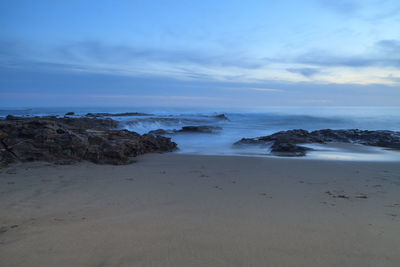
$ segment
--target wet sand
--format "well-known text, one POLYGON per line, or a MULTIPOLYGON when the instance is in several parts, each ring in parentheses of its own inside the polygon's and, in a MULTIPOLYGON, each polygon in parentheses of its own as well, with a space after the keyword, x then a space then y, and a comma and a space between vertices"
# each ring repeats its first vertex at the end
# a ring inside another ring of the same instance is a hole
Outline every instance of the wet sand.
POLYGON ((176 154, 140 156, 137 163, 124 166, 102 166, 84 162, 79 164, 62 166, 43 163, 17 164, 0 171, 0 266, 400 266, 400 164, 396 162, 365 162, 214 156, 200 156, 176 154))

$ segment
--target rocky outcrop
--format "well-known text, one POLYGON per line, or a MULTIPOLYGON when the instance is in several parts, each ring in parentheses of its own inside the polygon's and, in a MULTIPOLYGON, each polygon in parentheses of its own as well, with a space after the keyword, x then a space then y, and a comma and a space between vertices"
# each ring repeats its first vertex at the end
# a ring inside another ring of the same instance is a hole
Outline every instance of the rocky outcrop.
POLYGON ((287 157, 296 156, 305 156, 307 151, 312 149, 305 147, 290 143, 274 143, 271 147, 271 153, 272 153, 278 156, 289 156, 287 157))
POLYGON ((297 130, 281 131, 268 136, 253 138, 244 138, 234 144, 236 145, 253 144, 272 144, 271 152, 275 154, 283 153, 290 154, 290 152, 294 156, 300 156, 304 155, 308 149, 297 144, 318 143, 340 142, 347 143, 355 143, 372 146, 377 146, 392 149, 400 150, 400 132, 388 131, 382 130, 374 131, 353 129, 343 130, 334 130, 328 129, 318 130, 310 132, 302 129, 297 130))
POLYGON ((215 116, 214 117, 220 120, 224 120, 229 121, 229 118, 224 114, 219 114, 215 116))
POLYGON ((160 129, 149 131, 148 134, 153 135, 170 135, 182 133, 199 133, 212 134, 216 133, 220 130, 222 130, 222 128, 221 127, 213 126, 185 126, 178 130, 174 129, 175 130, 168 130, 160 129))
POLYGON ((156 129, 158 130, 153 130, 148 132, 149 135, 170 135, 175 133, 176 131, 177 130, 172 130, 156 129))
POLYGON ((63 124, 64 126, 77 131, 85 131, 86 129, 99 130, 106 130, 116 128, 119 126, 118 122, 109 118, 91 118, 83 117, 79 118, 61 117, 52 116, 36 117, 20 117, 9 115, 6 117, 6 121, 21 121, 28 122, 34 120, 40 120, 51 121, 63 124))
POLYGON ((132 161, 132 157, 146 153, 172 151, 177 148, 176 144, 166 137, 150 135, 142 135, 125 130, 115 130, 117 123, 110 119, 70 118, 43 117, 39 118, 15 118, 9 117, 5 120, 0 121, 0 164, 4 166, 10 163, 18 161, 46 161, 60 163, 70 163, 83 160, 88 160, 95 163, 102 164, 126 164, 132 161))
POLYGON ((183 127, 179 130, 175 132, 179 133, 214 133, 217 131, 222 129, 221 127, 213 126, 186 126, 184 127, 183 127))

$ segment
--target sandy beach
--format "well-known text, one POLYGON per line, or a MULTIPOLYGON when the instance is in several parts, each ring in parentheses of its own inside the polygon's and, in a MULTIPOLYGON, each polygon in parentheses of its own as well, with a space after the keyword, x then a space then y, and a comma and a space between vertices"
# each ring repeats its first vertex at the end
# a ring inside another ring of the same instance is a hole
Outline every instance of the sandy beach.
POLYGON ((57 165, 46 163, 19 163, 0 170, 0 266, 400 266, 400 164, 396 162, 364 162, 224 156, 202 156, 175 154, 152 154, 139 157, 136 163, 122 166, 98 165, 86 162, 70 165, 57 165))

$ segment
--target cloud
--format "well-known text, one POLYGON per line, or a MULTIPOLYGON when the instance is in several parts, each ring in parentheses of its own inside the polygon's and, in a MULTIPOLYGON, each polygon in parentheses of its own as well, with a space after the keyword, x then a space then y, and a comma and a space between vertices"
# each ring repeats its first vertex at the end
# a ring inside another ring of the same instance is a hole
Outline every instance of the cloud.
POLYGON ((348 15, 356 13, 360 8, 360 6, 356 1, 352 0, 318 0, 318 2, 322 7, 333 11, 339 14, 344 15, 348 15))
POLYGON ((305 77, 309 78, 321 72, 319 71, 321 70, 314 68, 288 68, 287 71, 290 71, 288 72, 299 74, 305 77))
POLYGON ((400 57, 400 41, 398 40, 382 40, 378 42, 377 41, 376 46, 382 51, 388 53, 393 53, 395 57, 400 57))
POLYGON ((382 40, 375 43, 370 51, 366 53, 357 55, 339 55, 333 54, 328 51, 324 51, 318 50, 309 52, 299 56, 294 60, 296 63, 328 67, 336 67, 340 66, 345 67, 352 67, 356 68, 361 67, 370 67, 375 66, 400 68, 400 40, 382 40))
POLYGON ((251 59, 239 54, 212 54, 207 52, 188 49, 165 49, 146 47, 147 48, 124 45, 111 45, 98 41, 82 41, 59 47, 57 51, 60 57, 66 59, 85 62, 116 63, 135 63, 147 61, 169 63, 180 63, 201 65, 206 66, 235 67, 247 69, 256 69, 261 67, 263 62, 260 60, 251 59))
MULTIPOLYGON (((340 73, 331 68, 340 67, 350 67, 354 73, 358 68, 371 67, 378 67, 382 69, 385 67, 400 68, 400 41, 392 39, 377 41, 367 53, 354 55, 339 55, 329 51, 314 50, 300 55, 274 58, 261 56, 248 57, 241 54, 234 55, 226 53, 209 52, 200 50, 196 51, 190 48, 184 49, 143 48, 126 45, 109 45, 104 42, 95 41, 77 42, 51 49, 44 49, 45 53, 40 53, 40 49, 34 50, 35 46, 30 46, 26 43, 0 41, 0 63, 3 68, 18 69, 35 72, 58 73, 92 73, 140 77, 167 77, 179 80, 247 82, 254 82, 274 80, 278 81, 295 82, 304 80, 300 75, 306 78, 312 78, 317 82, 337 82, 336 74, 340 73), (324 70, 324 75, 318 75, 324 70), (299 75, 289 75, 289 72, 299 75)), ((389 83, 390 79, 384 79, 389 73, 385 70, 368 80, 366 74, 359 74, 343 78, 343 83, 356 83, 360 81, 367 83, 389 83)), ((399 75, 394 70, 393 75, 399 75)))
POLYGON ((256 91, 267 92, 284 92, 284 90, 271 88, 247 88, 247 89, 256 91))
POLYGON ((393 74, 389 74, 391 75, 388 75, 385 79, 393 82, 396 83, 400 84, 400 76, 394 76, 393 74))

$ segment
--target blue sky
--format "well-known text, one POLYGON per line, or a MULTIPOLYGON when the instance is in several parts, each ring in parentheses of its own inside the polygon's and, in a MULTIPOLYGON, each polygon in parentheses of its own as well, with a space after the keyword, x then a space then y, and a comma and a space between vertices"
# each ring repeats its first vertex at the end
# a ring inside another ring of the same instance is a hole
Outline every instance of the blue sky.
POLYGON ((396 0, 379 0, 239 1, 144 1, 126 0, 100 1, 78 0, 0 0, 0 106, 6 107, 15 106, 131 105, 202 106, 336 105, 400 106, 400 2, 396 0))

